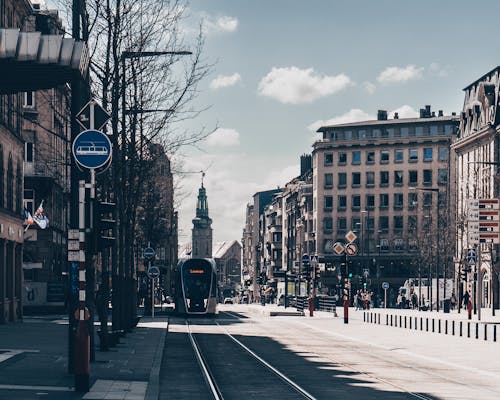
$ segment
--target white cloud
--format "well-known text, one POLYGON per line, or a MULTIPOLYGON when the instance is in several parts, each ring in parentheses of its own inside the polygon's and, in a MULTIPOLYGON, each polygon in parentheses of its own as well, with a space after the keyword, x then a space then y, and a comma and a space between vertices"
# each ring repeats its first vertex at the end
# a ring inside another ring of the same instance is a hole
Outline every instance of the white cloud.
POLYGON ((335 93, 344 89, 352 83, 349 77, 344 74, 340 74, 335 76, 322 75, 316 74, 313 68, 301 69, 294 66, 282 68, 275 67, 265 76, 261 80, 258 86, 258 94, 270 97, 282 103, 297 104, 310 103, 318 99, 335 93))
POLYGON ((424 69, 423 67, 417 67, 414 65, 409 65, 405 67, 388 67, 380 73, 377 79, 380 83, 384 83, 405 82, 410 80, 415 79, 421 78, 423 73, 424 69))
POLYGON ((398 113, 399 118, 414 118, 419 116, 419 112, 418 112, 410 106, 408 105, 404 105, 400 107, 389 112, 389 118, 393 118, 394 113, 398 113))
POLYGON ((363 87, 367 93, 372 94, 376 91, 376 86, 372 83, 368 81, 364 81, 366 82, 363 82, 363 87))
POLYGON ((211 33, 234 32, 236 31, 239 23, 238 19, 236 17, 226 16, 215 17, 208 14, 203 14, 203 24, 205 33, 209 34, 211 33))
POLYGON ((318 120, 310 124, 307 129, 314 132, 322 126, 333 125, 348 123, 364 121, 371 120, 375 119, 375 116, 367 113, 360 109, 352 109, 346 113, 336 117, 326 120, 318 120))
POLYGON ((241 77, 239 73, 235 73, 231 75, 219 75, 214 79, 210 82, 210 88, 215 90, 221 88, 229 87, 234 85, 240 81, 241 81, 241 77))
POLYGON ((430 73, 439 77, 447 77, 448 75, 448 68, 446 67, 444 67, 437 63, 434 62, 430 64, 429 69, 430 73))
POLYGON ((213 147, 228 147, 240 145, 239 144, 240 133, 233 129, 223 128, 219 128, 208 136, 206 140, 207 145, 213 147))

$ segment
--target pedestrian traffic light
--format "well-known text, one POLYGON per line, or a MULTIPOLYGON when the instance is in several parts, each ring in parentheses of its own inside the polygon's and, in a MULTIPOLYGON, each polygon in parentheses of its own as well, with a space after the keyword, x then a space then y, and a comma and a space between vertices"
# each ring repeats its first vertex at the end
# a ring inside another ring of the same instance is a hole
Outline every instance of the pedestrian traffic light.
POLYGON ((116 207, 115 203, 105 202, 95 202, 93 212, 93 230, 92 234, 93 238, 93 253, 97 253, 106 248, 114 246, 115 238, 112 231, 116 224, 115 218, 114 218, 116 207))

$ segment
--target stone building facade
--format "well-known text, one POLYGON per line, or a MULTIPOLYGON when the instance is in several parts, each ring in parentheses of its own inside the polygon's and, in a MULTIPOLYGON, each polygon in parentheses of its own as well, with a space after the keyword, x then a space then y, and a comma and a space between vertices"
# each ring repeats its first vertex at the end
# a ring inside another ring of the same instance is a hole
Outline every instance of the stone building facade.
POLYGON ((212 230, 211 225, 212 221, 209 216, 209 212, 206 191, 203 181, 198 194, 198 198, 195 218, 192 220, 193 224, 192 233, 192 258, 212 258, 212 230))
MULTIPOLYGON (((456 115, 446 116, 440 111, 436 114, 428 106, 420 110, 420 118, 410 118, 400 119, 396 113, 393 119, 388 119, 386 111, 379 111, 377 120, 320 127, 319 131, 323 138, 313 144, 313 172, 314 229, 316 240, 316 252, 321 262, 326 264, 326 272, 321 281, 326 287, 333 288, 337 280, 340 257, 335 250, 335 243, 346 243, 345 235, 350 231, 356 232, 358 253, 349 259, 349 270, 353 275, 353 289, 365 283, 375 291, 380 291, 380 283, 385 280, 396 290, 409 277, 419 277, 453 276, 452 254, 442 249, 453 249, 453 241, 443 243, 443 238, 450 238, 443 232, 451 227, 450 219, 453 215, 454 193, 449 189, 454 187, 455 176, 453 156, 449 148, 457 133, 459 119, 456 115)), ((397 294, 393 292, 393 301, 397 294)))

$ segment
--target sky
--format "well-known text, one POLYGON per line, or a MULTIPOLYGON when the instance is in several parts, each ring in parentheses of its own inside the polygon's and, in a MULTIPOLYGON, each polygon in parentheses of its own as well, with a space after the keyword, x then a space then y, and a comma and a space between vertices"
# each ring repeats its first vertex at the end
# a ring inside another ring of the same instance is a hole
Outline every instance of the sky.
POLYGON ((194 108, 209 108, 193 120, 183 122, 180 128, 197 132, 204 127, 217 130, 196 147, 184 148, 174 161, 175 171, 189 172, 173 176, 180 188, 176 192, 179 215, 179 243, 190 242, 192 225, 202 170, 207 174, 204 179, 215 241, 241 239, 246 207, 256 192, 281 187, 299 174, 300 155, 310 153, 317 135, 316 130, 322 125, 375 119, 379 109, 387 110, 391 119, 396 110, 401 118, 418 116, 418 110, 428 103, 435 110, 443 110, 446 115, 460 111, 464 100, 463 88, 500 64, 495 37, 500 4, 497 0, 464 1, 460 0, 310 0, 189 0, 182 27, 187 45, 197 32, 198 25, 203 22, 205 38, 204 59, 213 66, 209 76, 201 82, 194 108))
MULTIPOLYGON (((209 110, 186 124, 186 128, 196 130, 203 126, 219 128, 196 148, 185 149, 181 167, 185 171, 206 171, 205 182, 215 242, 225 240, 241 240, 246 205, 258 191, 282 187, 299 173, 300 154, 311 153, 316 129, 322 125, 376 119, 377 110, 398 111, 400 118, 418 116, 418 110, 427 104, 445 113, 460 112, 464 97, 462 89, 488 71, 500 64, 493 38, 500 7, 499 1, 450 1, 358 0, 340 1, 262 0, 246 1, 224 0, 192 0, 189 4, 184 28, 188 31, 203 21, 206 38, 205 59, 214 64, 211 75, 201 84, 197 105, 210 105, 209 110)), ((179 242, 190 242, 200 174, 185 174, 182 179, 182 201, 179 207, 179 242)))

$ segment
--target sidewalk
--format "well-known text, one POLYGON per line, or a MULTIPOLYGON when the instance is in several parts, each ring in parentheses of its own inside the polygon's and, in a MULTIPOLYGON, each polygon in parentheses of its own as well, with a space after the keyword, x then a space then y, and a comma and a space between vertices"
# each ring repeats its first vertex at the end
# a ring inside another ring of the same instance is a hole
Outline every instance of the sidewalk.
POLYGON ((68 333, 67 316, 45 316, 43 317, 27 317, 20 323, 0 325, 0 398, 18 399, 25 398, 38 398, 38 392, 45 392, 52 399, 126 399, 133 400, 154 399, 158 398, 158 386, 159 372, 168 323, 167 317, 152 318, 143 316, 135 329, 120 339, 120 343, 106 352, 99 352, 98 338, 96 343, 95 361, 90 364, 90 390, 87 394, 74 392, 74 376, 67 373, 68 353, 67 337, 68 333))

